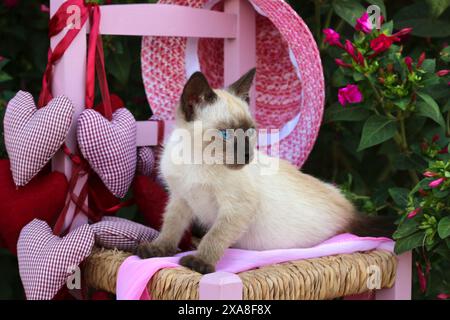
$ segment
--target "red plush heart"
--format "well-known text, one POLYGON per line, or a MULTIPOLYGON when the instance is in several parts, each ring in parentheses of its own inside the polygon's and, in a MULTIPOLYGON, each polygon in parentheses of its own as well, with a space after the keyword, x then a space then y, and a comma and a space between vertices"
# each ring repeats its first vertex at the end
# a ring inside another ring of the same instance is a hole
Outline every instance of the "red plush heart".
POLYGON ((62 174, 57 172, 53 172, 48 174, 40 174, 34 178, 25 186, 17 189, 14 183, 11 173, 9 160, 1 159, 0 162, 0 238, 8 249, 14 254, 16 254, 16 246, 19 235, 22 228, 31 221, 36 218, 46 221, 49 225, 53 225, 64 206, 67 193, 68 185, 66 177, 62 174))
MULTIPOLYGON (((113 113, 118 109, 123 108, 125 105, 123 101, 120 97, 115 94, 111 94, 110 96, 111 104, 111 108, 113 113)), ((101 102, 95 106, 95 109, 102 114, 105 114, 105 108, 103 102, 101 102)))
MULTIPOLYGON (((147 225, 152 228, 158 230, 162 227, 163 215, 168 199, 168 195, 163 187, 149 177, 140 175, 137 175, 135 179, 133 187, 134 195, 136 203, 147 225)), ((191 231, 187 230, 179 246, 183 250, 188 250, 192 249, 191 231)))

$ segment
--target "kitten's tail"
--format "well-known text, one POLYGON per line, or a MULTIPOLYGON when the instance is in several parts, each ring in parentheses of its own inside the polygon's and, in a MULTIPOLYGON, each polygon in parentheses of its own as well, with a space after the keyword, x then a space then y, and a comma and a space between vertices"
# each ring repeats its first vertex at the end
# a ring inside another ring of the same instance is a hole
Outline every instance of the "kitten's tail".
POLYGON ((370 216, 360 213, 356 213, 354 218, 350 225, 349 230, 350 233, 360 236, 385 237, 392 238, 393 233, 396 229, 394 222, 396 219, 395 217, 385 216, 370 216))

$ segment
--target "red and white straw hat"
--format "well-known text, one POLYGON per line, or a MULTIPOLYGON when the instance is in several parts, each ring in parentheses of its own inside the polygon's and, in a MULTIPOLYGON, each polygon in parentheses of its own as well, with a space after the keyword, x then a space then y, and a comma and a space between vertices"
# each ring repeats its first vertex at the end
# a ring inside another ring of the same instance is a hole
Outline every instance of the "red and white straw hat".
MULTIPOLYGON (((279 156, 299 167, 303 164, 310 152, 316 139, 322 118, 324 102, 324 80, 319 51, 312 35, 305 23, 287 3, 282 0, 249 0, 257 12, 256 27, 256 45, 257 59, 255 116, 259 129, 279 129, 279 136, 269 137, 270 143, 260 141, 260 146, 273 156, 279 156)), ((144 85, 149 103, 154 113, 164 120, 173 120, 176 106, 185 83, 192 73, 199 70, 203 72, 213 87, 218 88, 223 87, 223 39, 204 39, 169 37, 144 37, 142 41, 141 62, 144 85)), ((172 4, 222 11, 224 6, 221 0, 160 0, 159 3, 172 4)))

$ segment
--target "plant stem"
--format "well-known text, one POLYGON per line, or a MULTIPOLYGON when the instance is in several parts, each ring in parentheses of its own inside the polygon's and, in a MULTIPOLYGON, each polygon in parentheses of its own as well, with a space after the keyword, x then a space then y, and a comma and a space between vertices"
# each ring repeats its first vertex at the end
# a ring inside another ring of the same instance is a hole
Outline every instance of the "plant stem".
POLYGON ((400 115, 399 117, 400 127, 400 131, 402 143, 401 147, 402 147, 404 152, 407 152, 408 150, 408 145, 406 135, 405 124, 403 115, 400 115))
POLYGON ((329 27, 330 26, 333 10, 332 6, 330 6, 330 8, 327 14, 325 21, 325 23, 323 28, 325 29, 329 27))
POLYGON ((371 78, 367 75, 365 75, 365 76, 369 83, 371 88, 373 91, 379 104, 382 108, 384 110, 385 110, 384 106, 384 102, 382 97, 380 93, 373 82, 371 78))
MULTIPOLYGON (((405 127, 404 114, 403 113, 399 113, 398 118, 398 120, 400 124, 400 134, 397 134, 396 139, 394 139, 399 146, 403 153, 408 156, 409 152, 409 148, 407 140, 406 131, 405 127)), ((419 183, 419 179, 415 171, 409 168, 408 173, 412 181, 415 185, 419 183)))
POLYGON ((316 33, 316 38, 318 43, 320 43, 321 35, 320 30, 321 32, 321 15, 320 11, 321 5, 321 0, 314 0, 315 14, 316 33))
POLYGON ((345 23, 346 22, 342 19, 340 19, 340 20, 335 28, 336 33, 337 32, 341 32, 340 31, 343 27, 345 23))
MULTIPOLYGON (((329 28, 331 21, 333 10, 333 9, 334 8, 330 7, 329 11, 328 11, 324 25, 322 30, 325 29, 329 28)), ((326 43, 325 43, 323 35, 322 35, 319 33, 317 41, 320 45, 318 50, 323 51, 326 47, 326 43)))
POLYGON ((449 112, 448 110, 446 119, 447 125, 447 136, 450 136, 450 111, 449 112))

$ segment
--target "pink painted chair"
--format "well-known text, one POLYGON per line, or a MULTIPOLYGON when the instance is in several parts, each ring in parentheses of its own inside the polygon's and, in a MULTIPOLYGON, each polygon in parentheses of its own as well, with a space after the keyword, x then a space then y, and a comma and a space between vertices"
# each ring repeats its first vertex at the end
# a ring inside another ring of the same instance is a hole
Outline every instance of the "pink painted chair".
MULTIPOLYGON (((101 6, 101 16, 100 33, 104 35, 151 36, 169 36, 225 39, 224 46, 224 85, 230 84, 242 74, 256 65, 255 22, 255 10, 247 1, 237 0, 225 0, 224 12, 221 12, 177 6, 150 4, 117 5, 101 6)), ((64 95, 71 99, 75 106, 74 120, 66 141, 67 146, 74 151, 76 146, 76 135, 75 120, 84 109, 85 89, 86 52, 87 48, 86 37, 89 28, 84 26, 62 58, 55 66, 53 81, 53 96, 64 95)), ((217 272, 202 277, 199 284, 199 299, 243 299, 243 282, 237 275, 221 272, 217 272)), ((375 294, 347 297, 351 299, 410 299, 411 285, 411 254, 407 253, 399 256, 395 283, 392 288, 379 290, 375 294)), ((158 131, 157 122, 143 121, 137 123, 137 146, 153 146, 157 144, 158 131)), ((64 173, 70 179, 72 163, 63 152, 59 152, 52 160, 53 169, 64 173)), ((82 214, 73 217, 75 210, 71 207, 66 218, 66 228, 74 218, 73 228, 87 222, 87 217, 82 214)), ((64 0, 50 0, 50 13, 54 14, 64 0)), ((56 45, 63 35, 63 33, 51 39, 52 49, 56 45)), ((75 192, 79 192, 85 181, 79 181, 75 192)), ((170 126, 166 125, 166 133, 170 130, 170 126)), ((256 101, 252 101, 252 107, 256 101)))

